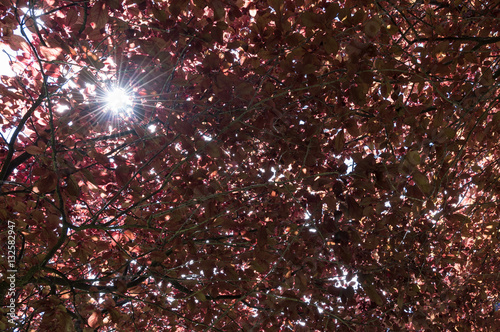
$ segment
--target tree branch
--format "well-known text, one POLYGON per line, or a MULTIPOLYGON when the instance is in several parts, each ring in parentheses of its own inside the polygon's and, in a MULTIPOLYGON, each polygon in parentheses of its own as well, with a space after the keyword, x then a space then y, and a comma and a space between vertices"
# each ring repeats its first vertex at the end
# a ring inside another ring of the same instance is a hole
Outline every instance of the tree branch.
POLYGON ((29 155, 27 156, 23 154, 14 159, 13 163, 11 165, 12 158, 14 154, 14 146, 16 141, 19 134, 22 130, 26 122, 31 116, 36 109, 40 106, 46 94, 44 86, 41 91, 39 96, 34 103, 30 108, 24 115, 14 132, 8 145, 8 153, 4 161, 2 168, 0 172, 0 189, 1 189, 6 180, 17 166, 26 160, 29 159, 29 155))

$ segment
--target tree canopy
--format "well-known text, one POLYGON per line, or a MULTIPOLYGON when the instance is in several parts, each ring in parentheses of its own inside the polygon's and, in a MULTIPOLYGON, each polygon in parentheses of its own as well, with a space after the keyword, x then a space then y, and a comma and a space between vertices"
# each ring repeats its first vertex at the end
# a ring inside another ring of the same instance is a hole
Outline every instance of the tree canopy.
POLYGON ((4 306, 0 329, 22 331, 294 331, 490 331, 499 326, 500 250, 499 240, 500 156, 499 67, 500 57, 499 1, 405 0, 348 0, 335 2, 323 0, 107 0, 0 0, 0 37, 14 75, 0 76, 0 226, 2 243, 0 293, 4 306), (8 315, 9 289, 8 270, 15 270, 15 317, 8 315), (8 261, 8 236, 15 233, 15 268, 8 261))

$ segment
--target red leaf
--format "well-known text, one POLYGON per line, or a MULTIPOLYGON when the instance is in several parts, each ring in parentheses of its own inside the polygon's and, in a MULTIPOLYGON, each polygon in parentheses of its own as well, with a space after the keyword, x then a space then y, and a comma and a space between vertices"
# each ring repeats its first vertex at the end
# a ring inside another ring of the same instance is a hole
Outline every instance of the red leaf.
POLYGON ((225 16, 225 9, 223 3, 219 0, 214 0, 209 2, 211 7, 212 7, 214 14, 214 20, 218 21, 219 20, 223 19, 225 16))
POLYGON ((62 52, 63 52, 62 48, 57 47, 53 48, 46 47, 44 46, 40 46, 40 53, 46 60, 51 61, 59 59, 64 59, 62 52))
POLYGON ((107 23, 109 18, 109 13, 106 7, 106 3, 101 1, 98 1, 90 10, 88 19, 93 29, 98 30, 99 30, 104 27, 107 23))
POLYGON ((407 155, 406 157, 410 164, 414 166, 420 164, 420 154, 417 152, 419 151, 410 151, 407 155))
POLYGON ((417 185, 420 190, 425 194, 428 195, 432 192, 432 188, 427 177, 420 172, 416 172, 412 174, 413 179, 417 185))
POLYGON ((25 149, 29 154, 34 155, 38 155, 44 153, 44 150, 37 146, 29 146, 25 149))
POLYGON ((339 49, 339 47, 338 43, 334 37, 327 37, 325 41, 324 42, 324 47, 326 52, 330 54, 330 56, 335 56, 337 53, 339 49))
POLYGON ((90 317, 88 318, 88 322, 89 326, 93 328, 97 328, 102 322, 102 318, 100 312, 94 311, 90 317))
POLYGON ((335 136, 334 141, 334 152, 335 154, 339 154, 343 151, 345 143, 345 139, 343 130, 342 130, 335 136))
POLYGON ((54 172, 49 172, 48 174, 37 181, 35 183, 34 187, 34 191, 40 193, 48 193, 56 189, 57 183, 57 176, 54 172))
POLYGON ((127 285, 125 281, 123 280, 118 280, 115 282, 115 286, 117 287, 118 292, 123 293, 125 293, 127 290, 127 285))
POLYGON ((12 50, 17 51, 21 50, 25 52, 27 54, 31 53, 31 49, 29 45, 24 38, 18 35, 12 35, 10 36, 5 38, 8 44, 12 49, 12 50))

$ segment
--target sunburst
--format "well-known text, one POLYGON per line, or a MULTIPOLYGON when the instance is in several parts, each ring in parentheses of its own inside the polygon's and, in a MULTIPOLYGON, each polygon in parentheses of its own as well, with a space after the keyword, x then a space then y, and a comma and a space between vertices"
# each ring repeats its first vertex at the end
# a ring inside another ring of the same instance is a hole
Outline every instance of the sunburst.
MULTIPOLYGON (((78 91, 74 95, 80 94, 84 102, 84 111, 80 113, 79 121, 83 131, 92 127, 95 135, 104 132, 128 131, 131 125, 139 125, 144 127, 152 134, 161 132, 163 122, 158 119, 157 114, 167 109, 173 112, 178 111, 167 106, 176 100, 168 98, 169 83, 173 76, 173 69, 164 70, 156 56, 138 58, 111 50, 99 60, 105 66, 95 71, 91 68, 85 68, 77 72, 73 90, 78 91)), ((93 53, 99 53, 95 49, 93 53)))
POLYGON ((112 86, 105 90, 104 96, 105 110, 113 112, 115 114, 130 115, 133 111, 133 97, 132 95, 133 91, 127 91, 125 88, 117 86, 112 86))

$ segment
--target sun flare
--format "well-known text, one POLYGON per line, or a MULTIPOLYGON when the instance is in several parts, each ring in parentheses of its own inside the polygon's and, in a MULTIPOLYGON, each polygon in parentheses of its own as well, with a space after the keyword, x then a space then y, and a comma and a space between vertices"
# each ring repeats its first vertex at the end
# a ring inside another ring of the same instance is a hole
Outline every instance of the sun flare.
POLYGON ((106 92, 105 99, 106 109, 111 111, 114 113, 128 113, 131 111, 133 103, 129 93, 124 89, 119 87, 115 87, 106 92))

